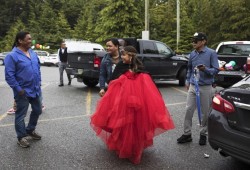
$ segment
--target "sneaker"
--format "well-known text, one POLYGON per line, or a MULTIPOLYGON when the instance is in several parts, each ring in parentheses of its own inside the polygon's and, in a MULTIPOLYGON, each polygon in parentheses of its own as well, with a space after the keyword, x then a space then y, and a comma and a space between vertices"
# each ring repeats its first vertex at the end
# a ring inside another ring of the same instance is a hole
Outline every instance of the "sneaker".
POLYGON ((192 140, 192 139, 191 135, 182 135, 181 137, 177 139, 177 143, 185 143, 193 141, 192 140))
POLYGON ((207 138, 206 135, 200 135, 199 145, 206 145, 207 138))
POLYGON ((36 140, 41 140, 41 136, 34 131, 30 133, 27 134, 33 139, 36 140))
POLYGON ((12 108, 8 110, 7 113, 8 115, 12 115, 16 113, 15 112, 16 110, 12 108))
POLYGON ((31 147, 30 146, 30 145, 27 139, 25 138, 27 137, 22 137, 24 138, 19 139, 17 143, 20 147, 25 148, 31 147))

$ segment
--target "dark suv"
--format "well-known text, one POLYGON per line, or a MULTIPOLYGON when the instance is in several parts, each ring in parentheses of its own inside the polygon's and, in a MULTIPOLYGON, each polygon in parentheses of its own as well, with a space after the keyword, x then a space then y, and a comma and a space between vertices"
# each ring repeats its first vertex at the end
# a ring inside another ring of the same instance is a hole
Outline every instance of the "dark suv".
POLYGON ((213 98, 213 109, 209 116, 208 121, 208 139, 210 144, 212 148, 216 150, 220 150, 220 154, 224 156, 231 156, 235 158, 250 164, 250 76, 249 76, 227 89, 223 90, 213 98))

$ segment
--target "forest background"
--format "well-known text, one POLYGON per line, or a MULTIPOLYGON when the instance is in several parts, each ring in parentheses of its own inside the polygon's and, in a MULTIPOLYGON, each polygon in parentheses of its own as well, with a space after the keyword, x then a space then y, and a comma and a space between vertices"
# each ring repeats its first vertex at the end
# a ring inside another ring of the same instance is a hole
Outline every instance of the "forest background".
MULTIPOLYGON (((82 39, 103 44, 107 38, 116 37, 132 37, 141 38, 142 31, 145 29, 145 0, 0 0, 0 51, 10 51, 17 31, 25 30, 30 32, 35 43, 51 47, 51 49, 56 49, 62 39, 82 39)), ((190 37, 196 32, 205 32, 208 37, 208 46, 215 48, 219 42, 230 40, 250 40, 250 0, 180 0, 180 41, 178 47, 178 52, 190 52, 192 48, 190 37)), ((176 0, 149 0, 149 25, 150 39, 161 41, 169 45, 172 49, 176 50, 176 44, 177 26, 176 21, 177 17, 176 6, 176 0)))

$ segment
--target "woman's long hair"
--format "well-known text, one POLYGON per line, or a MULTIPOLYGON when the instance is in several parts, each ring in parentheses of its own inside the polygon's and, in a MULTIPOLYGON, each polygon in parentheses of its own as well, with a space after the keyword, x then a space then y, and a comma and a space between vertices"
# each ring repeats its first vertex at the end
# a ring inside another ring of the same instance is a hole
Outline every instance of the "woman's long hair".
POLYGON ((27 34, 31 34, 29 32, 21 31, 17 33, 15 39, 15 40, 12 46, 12 49, 17 46, 19 46, 20 42, 19 44, 19 40, 24 40, 24 38, 25 38, 27 34))
POLYGON ((143 72, 143 67, 144 69, 142 62, 138 59, 137 54, 137 50, 132 46, 125 46, 123 50, 123 51, 127 52, 128 55, 132 57, 131 59, 130 68, 133 72, 137 73, 139 72, 143 72))

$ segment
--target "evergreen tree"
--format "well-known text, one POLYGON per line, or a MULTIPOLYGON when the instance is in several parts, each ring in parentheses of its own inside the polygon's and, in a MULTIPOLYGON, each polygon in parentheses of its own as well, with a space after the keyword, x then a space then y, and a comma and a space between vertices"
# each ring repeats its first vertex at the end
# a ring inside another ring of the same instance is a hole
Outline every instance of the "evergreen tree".
POLYGON ((220 16, 223 21, 220 25, 220 32, 222 40, 222 41, 229 40, 249 40, 250 36, 250 29, 249 31, 250 23, 250 17, 249 12, 250 14, 250 9, 247 1, 243 0, 233 1, 234 0, 229 0, 225 2, 221 0, 220 3, 223 5, 219 7, 222 12, 220 16))
POLYGON ((40 27, 40 32, 37 33, 38 35, 37 39, 39 40, 38 42, 39 44, 43 44, 46 42, 54 42, 61 41, 57 39, 58 37, 57 35, 58 31, 58 27, 56 23, 58 20, 57 14, 55 13, 48 3, 46 3, 42 6, 41 13, 41 14, 38 19, 40 27))
POLYGON ((62 3, 62 7, 61 10, 64 14, 72 30, 75 27, 82 11, 83 9, 84 11, 85 6, 89 4, 92 4, 93 1, 96 1, 94 0, 89 1, 87 0, 66 0, 66 1, 62 3))
POLYGON ((68 39, 72 37, 71 33, 71 29, 69 23, 68 25, 68 21, 67 21, 63 12, 64 11, 60 11, 58 15, 58 19, 57 22, 54 23, 57 25, 57 39, 63 39, 67 38, 68 39))
POLYGON ((4 40, 1 43, 1 49, 3 49, 3 51, 11 51, 12 49, 13 44, 17 33, 21 31, 26 31, 26 28, 22 21, 19 18, 10 28, 7 33, 5 37, 4 36, 4 40))
POLYGON ((108 38, 113 37, 140 37, 141 32, 143 27, 143 23, 140 19, 139 13, 137 7, 138 3, 137 5, 134 0, 126 0, 122 1, 112 0, 108 0, 108 4, 100 13, 100 19, 95 29, 99 36, 96 40, 97 42, 101 42, 108 38))
POLYGON ((162 3, 153 7, 151 7, 150 12, 150 24, 149 22, 150 30, 150 39, 153 39, 161 41, 167 44, 172 48, 174 49, 176 46, 176 13, 174 9, 175 3, 174 1, 168 1, 170 2, 162 3))

